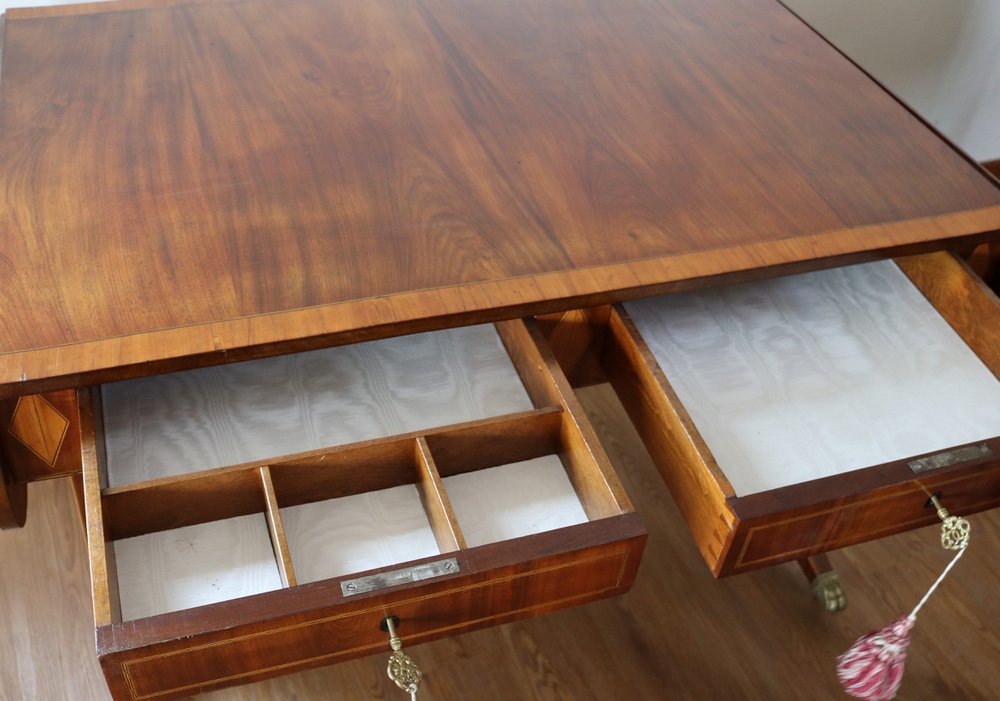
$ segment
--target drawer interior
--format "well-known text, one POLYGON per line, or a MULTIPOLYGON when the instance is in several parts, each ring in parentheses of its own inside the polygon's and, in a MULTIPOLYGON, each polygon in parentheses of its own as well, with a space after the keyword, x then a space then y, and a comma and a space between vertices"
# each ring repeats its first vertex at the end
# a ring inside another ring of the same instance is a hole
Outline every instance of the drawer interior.
POLYGON ((583 523, 588 520, 580 500, 557 456, 549 455, 521 462, 445 477, 442 482, 452 502, 458 522, 469 546, 478 546, 583 523))
POLYGON ((226 466, 265 460, 276 456, 373 439, 528 410, 534 407, 494 327, 489 324, 420 334, 106 384, 100 387, 108 485, 113 487, 226 466))
POLYGON ((1000 302, 953 255, 936 253, 630 302, 615 307, 610 314, 602 364, 686 519, 706 561, 717 576, 796 559, 936 522, 935 510, 925 507, 931 494, 939 493, 954 513, 972 513, 1000 502, 1000 302))
POLYGON ((117 541, 113 544, 120 597, 121 619, 128 621, 271 591, 282 586, 264 514, 252 514, 141 535, 117 541))
MULTIPOLYGON (((108 385, 80 397, 85 429, 84 469, 98 627, 143 620, 148 628, 194 608, 399 566, 420 560, 632 513, 631 505, 533 322, 514 321, 312 352, 296 358, 278 358, 108 385), (306 444, 292 451, 288 435, 306 444)), ((255 605, 250 599, 245 614, 252 617, 255 605)))
POLYGON ((1000 381, 893 261, 881 261, 793 276, 625 303, 624 308, 736 496, 744 496, 1000 436, 1000 381))
POLYGON ((437 555, 441 553, 415 484, 407 484, 371 492, 281 508, 280 513, 297 581, 303 584, 437 555))

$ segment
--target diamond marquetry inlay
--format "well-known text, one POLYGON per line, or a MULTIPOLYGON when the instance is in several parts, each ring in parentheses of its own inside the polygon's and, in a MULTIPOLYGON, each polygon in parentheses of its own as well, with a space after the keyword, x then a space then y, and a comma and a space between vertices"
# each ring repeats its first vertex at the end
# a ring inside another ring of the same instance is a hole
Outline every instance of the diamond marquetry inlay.
POLYGON ((19 398, 8 430, 12 435, 40 458, 50 465, 54 465, 70 422, 60 412, 41 396, 31 395, 19 398))

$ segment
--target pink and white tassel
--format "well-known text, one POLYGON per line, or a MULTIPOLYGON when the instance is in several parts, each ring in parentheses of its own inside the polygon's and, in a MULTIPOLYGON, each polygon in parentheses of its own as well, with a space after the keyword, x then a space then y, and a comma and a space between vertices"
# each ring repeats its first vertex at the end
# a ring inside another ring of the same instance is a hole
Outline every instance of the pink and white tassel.
POLYGON ((887 701, 894 698, 901 684, 911 632, 916 620, 917 613, 965 552, 969 544, 970 523, 963 518, 951 516, 936 498, 931 497, 942 521, 941 545, 948 550, 957 550, 956 554, 941 574, 910 614, 899 619, 881 630, 869 632, 858 639, 849 649, 838 658, 837 673, 843 687, 851 696, 868 701, 887 701))

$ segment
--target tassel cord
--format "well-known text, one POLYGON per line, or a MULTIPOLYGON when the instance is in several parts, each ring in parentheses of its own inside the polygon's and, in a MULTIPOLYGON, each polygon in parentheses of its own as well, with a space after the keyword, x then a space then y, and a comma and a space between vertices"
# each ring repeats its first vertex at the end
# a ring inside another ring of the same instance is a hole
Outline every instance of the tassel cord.
POLYGON ((965 552, 967 548, 967 544, 962 546, 937 579, 928 590, 909 615, 911 620, 916 618, 918 612, 927 601, 936 589, 948 574, 965 552))

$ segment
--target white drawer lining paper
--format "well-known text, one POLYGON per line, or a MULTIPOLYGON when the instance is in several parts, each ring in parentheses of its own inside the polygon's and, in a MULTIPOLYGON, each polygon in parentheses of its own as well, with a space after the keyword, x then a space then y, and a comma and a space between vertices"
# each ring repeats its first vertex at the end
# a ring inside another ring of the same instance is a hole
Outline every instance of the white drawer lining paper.
POLYGON ((459 525, 469 546, 474 547, 587 522, 587 518, 579 498, 558 456, 550 455, 529 460, 447 477, 442 480, 444 488, 449 497, 459 525))
POLYGON ((768 280, 642 300, 624 305, 738 496, 751 494, 1000 435, 1000 383, 893 262, 883 261, 768 280))
POLYGON ((281 509, 282 520, 298 583, 302 584, 382 567, 439 554, 439 549, 416 486, 410 484, 377 491, 305 504, 281 509))
POLYGON ((117 541, 113 544, 119 585, 122 620, 127 621, 224 601, 279 589, 281 584, 264 514, 254 514, 139 536, 117 541))
MULTIPOLYGON (((264 516, 255 514, 119 540, 114 543, 123 620, 131 620, 276 590, 281 586, 264 516)), ((415 485, 403 486, 281 509, 282 521, 299 585, 432 556, 440 552, 415 485)), ((553 455, 449 477, 443 480, 469 547, 474 547, 586 522, 587 517, 559 458, 553 455)))
MULTIPOLYGON (((301 505, 282 509, 282 519, 298 582, 305 583, 355 573, 436 555, 440 552, 415 485, 405 485, 389 489, 301 505)), ((551 455, 444 478, 443 483, 468 546, 474 547, 586 522, 587 517, 559 457, 551 455)))
POLYGON ((115 486, 337 445, 532 409, 531 402, 492 324, 413 335, 107 384, 102 390, 109 484, 115 486))

